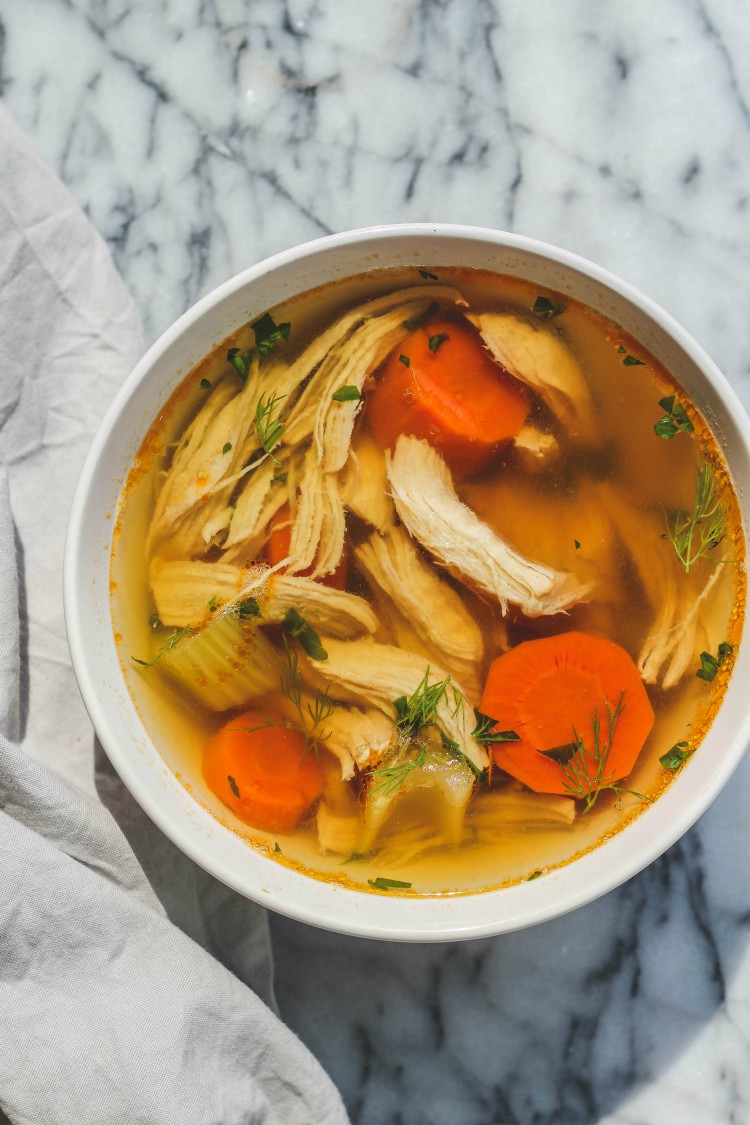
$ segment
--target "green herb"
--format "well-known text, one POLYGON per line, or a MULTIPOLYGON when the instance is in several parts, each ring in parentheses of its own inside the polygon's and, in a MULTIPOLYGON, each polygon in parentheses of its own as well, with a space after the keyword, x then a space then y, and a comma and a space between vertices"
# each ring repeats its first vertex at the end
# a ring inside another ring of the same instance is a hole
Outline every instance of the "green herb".
POLYGON ((276 841, 274 844, 274 852, 276 853, 280 853, 281 851, 280 845, 276 841))
POLYGON ((530 874, 525 881, 532 881, 542 876, 543 872, 541 869, 537 869, 530 874))
POLYGON ((520 736, 513 730, 500 731, 494 730, 497 720, 486 715, 475 709, 476 725, 472 734, 475 740, 484 745, 520 741, 520 736))
POLYGON ((281 340, 288 341, 291 330, 291 323, 285 322, 277 325, 269 313, 265 313, 257 320, 251 324, 255 337, 256 346, 261 357, 265 357, 275 346, 281 340))
POLYGON ((245 383, 249 373, 254 349, 249 349, 242 351, 237 348, 230 348, 227 353, 227 359, 236 370, 242 382, 245 383))
POLYGON ((320 640, 319 635, 296 609, 290 607, 281 622, 281 628, 290 635, 298 640, 308 656, 316 660, 326 660, 328 655, 320 640))
POLYGON ((439 333, 429 337, 428 344, 430 352, 437 352, 441 345, 450 338, 448 334, 444 333, 439 333))
POLYGON ((427 270, 419 268, 420 275, 425 279, 436 281, 438 280, 438 276, 427 270))
POLYGON ((229 453, 232 449, 232 443, 228 442, 226 443, 225 443, 222 450, 223 454, 225 454, 229 453))
POLYGON ((442 747, 446 750, 454 754, 464 757, 459 745, 456 741, 452 739, 439 727, 439 731, 442 747))
POLYGON ((262 613, 259 604, 255 598, 248 595, 236 603, 234 608, 240 621, 244 621, 256 618, 262 618, 262 613))
MULTIPOLYGON (((607 774, 607 766, 617 723, 624 708, 622 691, 615 709, 606 701, 607 725, 607 735, 603 739, 598 708, 594 712, 592 717, 593 749, 588 750, 579 734, 573 728, 573 742, 568 746, 554 748, 554 752, 566 757, 564 762, 555 757, 565 777, 564 787, 574 798, 585 801, 584 812, 589 812, 596 802, 601 792, 609 790, 617 794, 618 802, 625 792, 643 801, 651 801, 645 795, 615 784, 612 773, 607 774), (590 777, 590 765, 594 766, 594 775, 590 777), (572 753, 567 754, 572 747, 572 753)), ((553 751, 539 751, 546 756, 551 758, 553 751)))
POLYGON ((554 761, 560 765, 566 765, 577 751, 582 748, 580 742, 576 741, 551 748, 547 750, 539 750, 540 753, 554 761))
POLYGON ((622 361, 625 366, 645 365, 643 361, 628 353, 624 346, 620 345, 617 350, 619 354, 620 354, 624 357, 622 361))
POLYGON ((234 778, 230 775, 228 775, 228 782, 230 786, 232 792, 236 798, 240 799, 240 793, 239 788, 234 778))
POLYGON ((685 761, 689 759, 695 751, 694 748, 688 749, 689 745, 687 741, 680 741, 673 746, 665 755, 661 756, 659 760, 663 767, 671 771, 675 771, 679 769, 685 761))
POLYGON ((288 471, 283 471, 283 472, 276 474, 273 479, 273 482, 276 483, 276 482, 286 484, 288 480, 288 471))
POLYGON ((404 365, 408 367, 410 366, 410 359, 403 354, 399 354, 399 361, 404 365))
POLYGON ((197 634, 198 630, 190 627, 186 627, 175 631, 166 639, 159 649, 154 657, 149 661, 142 660, 133 656, 131 659, 137 664, 144 667, 151 667, 160 659, 186 637, 197 634))
POLYGON ((347 858, 342 861, 341 865, 344 865, 364 859, 364 853, 355 853, 350 854, 347 858))
POLYGON ((549 298, 539 295, 536 299, 532 308, 532 312, 544 319, 549 319, 559 315, 564 311, 562 307, 556 306, 549 298))
POLYGON ((187 448, 189 445, 189 438, 186 438, 183 443, 183 448, 187 448))
POLYGON ((726 642, 722 642, 718 647, 716 658, 710 653, 702 651, 699 658, 701 666, 696 673, 697 677, 709 682, 713 681, 720 667, 733 654, 733 646, 726 642))
POLYGON ((439 306, 437 302, 431 302, 421 313, 401 323, 407 331, 412 332, 425 326, 436 314, 439 310, 439 306))
POLYGON ((705 558, 720 544, 726 533, 726 509, 719 499, 712 471, 708 465, 699 467, 693 511, 689 513, 681 509, 671 519, 665 514, 667 537, 671 543, 684 570, 688 573, 697 560, 705 558))
POLYGON ((382 877, 378 877, 373 880, 368 879, 368 884, 374 888, 379 890, 400 889, 410 889, 413 883, 382 877))
POLYGON ((204 378, 199 382, 199 387, 206 390, 211 389, 212 385, 208 379, 204 378))
POLYGON ((292 649, 286 636, 282 636, 283 652, 281 659, 280 688, 282 693, 290 702, 297 713, 297 722, 291 723, 262 711, 262 721, 250 727, 237 728, 251 733, 272 727, 292 727, 299 730, 305 737, 304 755, 313 750, 318 756, 321 744, 329 740, 331 731, 322 731, 322 725, 335 711, 327 689, 324 691, 316 690, 312 703, 304 701, 302 694, 303 684, 299 668, 299 660, 296 652, 292 649))
POLYGON ((213 614, 218 607, 218 599, 216 595, 212 596, 207 605, 208 611, 213 614))
POLYGON ((263 450, 270 455, 272 460, 279 464, 272 451, 283 435, 285 428, 282 418, 282 413, 279 405, 287 395, 278 396, 273 394, 268 396, 261 395, 256 407, 254 423, 263 450))
POLYGON ((416 746, 411 756, 403 757, 393 764, 380 767, 372 771, 371 777, 374 784, 370 790, 371 794, 382 793, 386 798, 399 791, 407 779, 414 770, 422 768, 427 762, 439 762, 437 755, 427 749, 424 745, 420 744, 416 746))
POLYGON ((659 404, 666 413, 654 426, 655 433, 660 437, 666 439, 672 439, 680 432, 694 432, 694 427, 683 405, 677 401, 674 395, 670 395, 659 400, 659 404))
POLYGON ((450 676, 430 686, 429 681, 430 668, 428 666, 422 679, 412 695, 399 697, 393 704, 396 714, 395 724, 406 737, 413 737, 425 727, 436 722, 438 705, 445 695, 451 680, 450 676))
POLYGON ((359 401, 362 397, 361 391, 354 385, 344 385, 337 390, 331 396, 333 400, 338 402, 359 401))
POLYGON ((576 539, 574 539, 574 545, 576 550, 580 550, 581 548, 581 542, 576 539))

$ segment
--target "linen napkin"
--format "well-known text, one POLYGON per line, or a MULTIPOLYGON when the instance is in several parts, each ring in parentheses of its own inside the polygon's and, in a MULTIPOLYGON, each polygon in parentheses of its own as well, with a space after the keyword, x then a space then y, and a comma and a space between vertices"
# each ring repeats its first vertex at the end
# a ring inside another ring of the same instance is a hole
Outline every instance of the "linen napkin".
POLYGON ((175 849, 141 812, 110 767, 95 739, 75 684, 66 646, 61 597, 62 552, 68 509, 84 454, 107 404, 143 349, 138 316, 103 243, 70 196, 0 109, 0 1106, 13 1125, 256 1125, 334 1124, 348 1120, 338 1094, 314 1058, 275 1014, 267 918, 263 910, 223 887, 175 849))

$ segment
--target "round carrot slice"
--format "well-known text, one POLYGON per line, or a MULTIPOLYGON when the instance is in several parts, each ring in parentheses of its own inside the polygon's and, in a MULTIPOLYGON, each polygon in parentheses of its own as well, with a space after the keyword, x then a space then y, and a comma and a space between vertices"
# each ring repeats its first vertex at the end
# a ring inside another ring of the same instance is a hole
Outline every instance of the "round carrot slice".
POLYGON ((654 723, 653 709, 635 664, 625 649, 607 639, 574 631, 522 643, 492 662, 479 710, 498 721, 496 730, 514 730, 521 741, 494 745, 494 759, 498 766, 536 792, 570 794, 577 784, 572 774, 576 767, 583 768, 579 796, 588 796, 597 783, 602 786, 625 778, 631 771, 654 723), (553 750, 554 759, 540 752, 553 750))
POLYGON ((392 448, 400 434, 409 434, 426 440, 441 453, 452 472, 459 478, 466 478, 488 466, 502 444, 520 430, 531 408, 528 392, 493 360, 470 325, 458 320, 440 320, 416 330, 402 341, 386 361, 367 399, 367 417, 376 440, 385 448, 392 448))
POLYGON ((282 718, 278 718, 278 726, 268 726, 268 714, 249 710, 231 720, 213 736, 204 749, 203 771, 208 787, 241 819, 256 829, 284 834, 292 832, 323 792, 323 776, 321 766, 313 754, 306 752, 305 736, 299 731, 285 726, 282 718))

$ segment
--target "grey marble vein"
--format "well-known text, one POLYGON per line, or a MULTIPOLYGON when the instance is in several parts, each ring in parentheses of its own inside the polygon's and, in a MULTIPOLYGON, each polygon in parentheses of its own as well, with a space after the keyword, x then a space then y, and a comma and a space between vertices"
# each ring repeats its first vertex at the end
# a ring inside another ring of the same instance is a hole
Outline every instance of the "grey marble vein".
MULTIPOLYGON (((103 233, 154 337, 198 297, 231 274, 275 251, 328 232, 379 222, 445 220, 507 228, 560 244, 613 269, 657 299, 706 345, 750 406, 750 22, 741 0, 635 0, 617 5, 585 0, 251 0, 0 0, 0 89, 7 106, 103 233)), ((582 911, 524 933, 463 945, 395 946, 345 938, 274 918, 281 1011, 338 1082, 356 1125, 594 1125, 711 1125, 750 1122, 750 763, 745 764, 700 823, 669 853, 628 884, 582 911)), ((0 404, 0 421, 13 414, 11 402, 0 404)))

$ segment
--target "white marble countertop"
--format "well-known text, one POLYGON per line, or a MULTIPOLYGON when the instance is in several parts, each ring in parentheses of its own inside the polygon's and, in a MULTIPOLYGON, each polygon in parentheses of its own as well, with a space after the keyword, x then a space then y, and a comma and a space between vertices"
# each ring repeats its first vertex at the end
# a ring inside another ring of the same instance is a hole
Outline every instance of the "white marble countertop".
MULTIPOLYGON (((216 283, 270 253, 326 232, 381 222, 444 220, 504 228, 561 244, 612 269, 662 303, 705 345, 750 407, 750 22, 744 0, 535 0, 136 0, 7 0, 0 4, 0 84, 8 109, 79 200, 107 241, 138 303, 150 338, 216 283)), ((750 1122, 750 759, 715 804, 683 840, 642 874, 594 905, 530 931, 465 945, 395 946, 343 938, 276 918, 277 986, 282 1012, 339 1084, 355 1125, 618 1124, 711 1125, 750 1122)))

